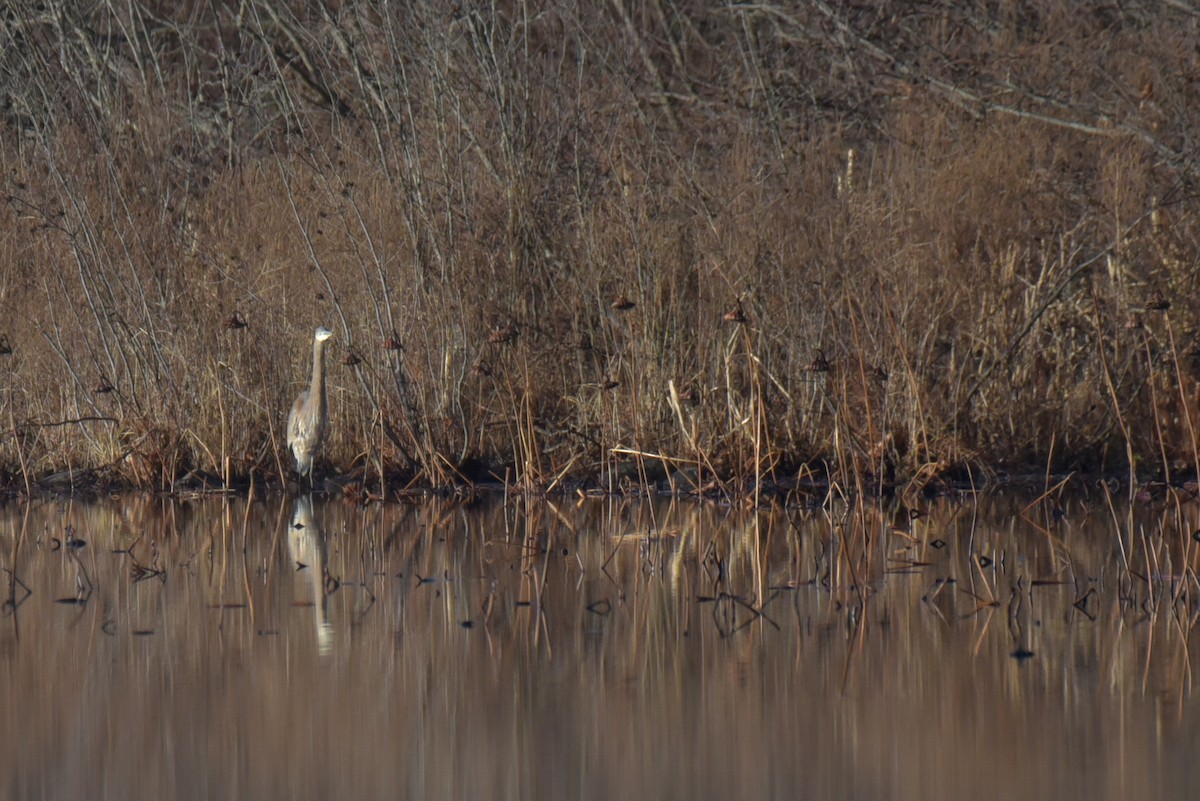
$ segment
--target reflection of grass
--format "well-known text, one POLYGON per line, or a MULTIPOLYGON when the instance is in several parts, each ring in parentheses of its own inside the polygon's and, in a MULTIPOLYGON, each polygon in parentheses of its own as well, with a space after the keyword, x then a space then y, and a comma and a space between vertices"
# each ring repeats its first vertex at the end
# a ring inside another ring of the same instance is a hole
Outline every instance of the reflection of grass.
POLYGON ((502 504, 436 500, 417 506, 325 503, 313 510, 311 532, 334 531, 327 555, 297 551, 291 501, 204 501, 167 508, 147 497, 114 507, 77 505, 63 513, 35 504, 0 530, 17 546, 7 552, 8 609, 28 624, 62 626, 64 612, 30 611, 29 594, 70 600, 78 621, 90 620, 107 637, 167 635, 182 648, 242 650, 264 636, 332 654, 351 647, 372 649, 403 632, 409 644, 471 632, 497 654, 515 646, 549 654, 587 645, 622 671, 642 676, 669 669, 690 638, 729 641, 733 649, 755 649, 779 638, 838 645, 839 684, 850 684, 878 643, 906 642, 912 632, 927 631, 938 641, 960 634, 975 657, 1048 660, 1065 646, 1098 648, 1112 660, 1132 646, 1172 656, 1193 627, 1200 603, 1196 570, 1198 543, 1187 532, 1197 526, 1195 510, 1176 503, 1134 509, 1135 535, 1123 529, 1124 509, 1114 500, 1124 555, 1112 544, 1113 524, 1072 495, 1055 492, 1023 506, 1002 499, 932 503, 915 516, 905 506, 842 505, 790 515, 781 510, 738 511, 709 505, 593 500, 563 509, 549 503, 502 504), (190 600, 180 608, 177 596, 160 608, 155 599, 171 585, 190 600), (91 615, 117 604, 116 614, 91 615))
POLYGON ((629 625, 630 648, 645 649, 663 637, 706 625, 720 638, 743 636, 746 629, 782 631, 800 621, 842 622, 848 634, 865 636, 882 619, 910 621, 927 614, 947 626, 1008 627, 1018 650, 1038 652, 1031 620, 1121 624, 1170 620, 1178 633, 1191 630, 1200 604, 1195 511, 1165 497, 1166 506, 1133 510, 1134 532, 1124 528, 1124 509, 1113 521, 1090 512, 1075 496, 1056 493, 1013 513, 1005 499, 933 503, 916 516, 903 506, 840 505, 796 515, 778 509, 744 512, 688 503, 588 501, 570 509, 536 501, 521 505, 434 500, 416 507, 324 503, 310 515, 307 532, 336 531, 327 553, 297 551, 291 502, 201 501, 167 510, 149 499, 125 503, 120 510, 80 505, 54 516, 50 505, 31 508, 5 528, 13 546, 6 557, 10 607, 31 593, 71 599, 76 605, 109 604, 114 583, 136 585, 146 594, 180 581, 199 597, 217 629, 275 630, 282 607, 321 604, 321 624, 349 614, 355 625, 417 603, 444 609, 447 623, 504 638, 524 631, 536 647, 564 615, 588 614, 589 625, 629 625))
POLYGON ((337 19, 262 11, 237 25, 162 3, 166 22, 129 45, 101 6, 55 22, 28 9, 0 65, 8 100, 0 120, 6 198, 0 230, 0 468, 9 482, 64 469, 96 468, 136 486, 163 487, 193 468, 230 480, 279 475, 279 423, 304 375, 309 331, 324 322, 338 334, 330 363, 331 463, 383 485, 395 473, 439 486, 490 477, 536 492, 583 474, 645 486, 650 453, 673 479, 751 497, 770 479, 816 469, 849 494, 897 477, 931 481, 955 468, 1044 465, 1176 475, 1196 472, 1197 314, 1194 303, 1200 216, 1191 202, 1196 162, 1173 150, 1200 121, 1180 86, 1146 76, 1186 74, 1192 47, 1174 10, 1112 23, 1126 57, 1058 2, 1034 24, 982 8, 930 18, 822 6, 799 14, 759 5, 621 19, 609 7, 561 8, 517 20, 499 8, 446 14, 443 4, 420 1, 396 19, 349 7, 337 19), (90 49, 99 29, 109 52, 90 49))
MULTIPOLYGON (((17 598, 0 614, 5 710, 23 725, 7 729, 3 766, 15 787, 49 788, 52 797, 85 796, 101 777, 121 796, 178 792, 180 772, 204 777, 212 794, 318 798, 333 783, 353 797, 394 796, 419 783, 423 797, 560 797, 584 787, 586 797, 773 797, 798 788, 801 795, 885 795, 900 785, 922 798, 962 797, 985 779, 1005 796, 1029 796, 1087 776, 1140 797, 1154 795, 1177 769, 1152 742, 1187 746, 1195 701, 1189 645, 1196 603, 1187 597, 1151 618, 1144 607, 1148 587, 1123 578, 1109 520, 1070 492, 1034 506, 1006 497, 931 502, 915 517, 906 509, 841 507, 795 513, 605 498, 579 504, 437 498, 418 505, 315 502, 312 525, 328 533, 328 571, 341 582, 320 583, 317 556, 292 549, 293 499, 207 499, 182 504, 133 493, 102 505, 32 503, 0 507, 0 566, 21 575, 17 598), (897 550, 922 567, 911 573, 875 572, 856 554, 862 598, 839 582, 853 580, 847 568, 823 582, 839 537, 885 562, 897 550), (86 548, 52 550, 50 536, 66 542, 69 525, 86 548), (91 597, 77 596, 81 563, 91 577, 91 597), (1017 755, 1023 770, 997 764, 997 754, 1017 755), (138 565, 165 570, 165 579, 147 581, 138 565), (985 582, 1000 605, 975 609, 987 597, 985 582), (1082 757, 1062 742, 1087 742, 1082 757), (1094 767, 1121 763, 1121 775, 1094 767)), ((1179 539, 1171 524, 1195 525, 1196 508, 1161 498, 1135 511, 1147 539, 1179 539)))

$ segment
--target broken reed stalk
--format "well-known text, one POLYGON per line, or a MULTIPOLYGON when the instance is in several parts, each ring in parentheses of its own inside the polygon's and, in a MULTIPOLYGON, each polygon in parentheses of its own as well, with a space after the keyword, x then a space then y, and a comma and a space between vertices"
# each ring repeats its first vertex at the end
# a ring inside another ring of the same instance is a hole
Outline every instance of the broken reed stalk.
MULTIPOLYGON (((1116 534, 1123 567, 1126 575, 1131 575, 1130 556, 1126 548, 1123 533, 1123 524, 1117 513, 1107 481, 1101 481, 1100 485, 1103 489, 1106 504, 1112 518, 1116 534)), ((1131 511, 1127 522, 1132 544, 1133 519, 1132 514, 1132 503, 1130 503, 1131 511)))
POLYGON ((1160 407, 1154 375, 1154 357, 1150 347, 1149 340, 1146 330, 1141 328, 1141 338, 1147 366, 1147 384, 1150 390, 1150 414, 1153 420, 1157 444, 1162 463, 1163 479, 1165 483, 1170 484, 1171 478, 1170 461, 1167 454, 1167 447, 1160 417, 1160 407))
MULTIPOLYGON (((1192 405, 1184 391, 1184 377, 1179 366, 1179 353, 1170 314, 1164 310, 1164 323, 1167 333, 1169 352, 1177 390, 1180 413, 1188 436, 1189 449, 1198 487, 1200 487, 1200 443, 1198 443, 1192 415, 1192 405)), ((1181 570, 1182 576, 1173 598, 1174 603, 1188 595, 1189 579, 1195 582, 1196 574, 1194 566, 1196 553, 1200 553, 1200 543, 1194 535, 1192 527, 1188 525, 1182 508, 1182 500, 1178 492, 1172 492, 1176 513, 1176 530, 1182 538, 1181 570)))
POLYGON ((1101 371, 1113 410, 1114 420, 1122 434, 1127 458, 1127 473, 1128 477, 1127 488, 1131 511, 1136 483, 1136 463, 1133 438, 1120 407, 1120 397, 1115 386, 1105 350, 1105 341, 1103 335, 1103 321, 1099 312, 1098 299, 1093 297, 1096 329, 1098 333, 1096 345, 1098 352, 1101 371))
POLYGON ((1169 314, 1164 313, 1164 320, 1167 331, 1172 365, 1174 369, 1176 386, 1179 394, 1179 403, 1182 417, 1189 436, 1189 446, 1197 483, 1200 485, 1200 447, 1192 414, 1193 404, 1189 400, 1184 391, 1184 379, 1179 366, 1179 353, 1174 332, 1169 314))
POLYGON ((9 420, 11 433, 18 456, 19 463, 21 474, 25 489, 26 497, 32 497, 31 485, 31 481, 24 451, 24 444, 21 438, 21 434, 16 425, 15 418, 13 410, 10 405, 9 412, 9 420))
MULTIPOLYGON (((870 465, 876 479, 877 492, 881 494, 884 489, 884 464, 887 456, 886 448, 880 447, 882 440, 876 426, 870 387, 867 377, 864 349, 857 318, 858 305, 850 296, 847 289, 846 304, 851 310, 849 318, 856 357, 857 374, 862 394, 866 420, 866 441, 871 449, 878 447, 879 453, 878 460, 870 465)), ((862 489, 860 480, 859 487, 860 493, 862 489)), ((870 459, 870 449, 867 454, 870 459)))

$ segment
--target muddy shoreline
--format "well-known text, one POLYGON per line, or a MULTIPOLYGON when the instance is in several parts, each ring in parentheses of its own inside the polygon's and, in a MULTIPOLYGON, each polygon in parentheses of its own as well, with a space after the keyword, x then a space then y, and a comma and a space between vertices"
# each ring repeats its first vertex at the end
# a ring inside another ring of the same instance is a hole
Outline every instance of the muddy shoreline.
MULTIPOLYGON (((790 507, 819 508, 834 500, 855 498, 896 499, 907 501, 965 497, 998 492, 1013 492, 1032 496, 1064 492, 1119 496, 1131 495, 1129 473, 1004 471, 973 475, 967 471, 949 471, 941 475, 880 483, 868 478, 848 485, 810 471, 782 475, 764 475, 756 487, 754 479, 699 477, 694 469, 668 471, 659 464, 642 466, 628 465, 606 477, 596 474, 568 474, 552 484, 530 486, 489 475, 436 486, 411 475, 391 474, 381 483, 377 474, 364 477, 362 470, 343 474, 319 473, 314 485, 289 477, 281 482, 278 476, 237 476, 227 484, 212 473, 194 469, 167 486, 152 488, 114 479, 97 470, 57 471, 25 483, 20 476, 6 475, 0 485, 0 495, 41 498, 56 497, 98 497, 147 493, 164 497, 245 496, 312 493, 364 503, 406 501, 427 497, 462 497, 504 495, 556 498, 672 497, 729 503, 780 503, 790 507)), ((1168 482, 1157 478, 1132 481, 1132 497, 1139 502, 1150 502, 1174 495, 1185 500, 1197 497, 1198 484, 1194 477, 1180 474, 1168 482)))

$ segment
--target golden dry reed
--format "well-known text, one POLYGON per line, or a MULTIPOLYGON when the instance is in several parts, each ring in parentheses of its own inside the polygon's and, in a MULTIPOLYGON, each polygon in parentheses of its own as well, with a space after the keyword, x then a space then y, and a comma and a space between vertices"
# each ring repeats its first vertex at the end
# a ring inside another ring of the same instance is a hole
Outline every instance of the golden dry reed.
POLYGON ((1196 473, 1198 280, 1196 21, 1181 3, 939 4, 554 2, 348 4, 247 0, 237 3, 14 0, 0 9, 0 430, 0 468, 15 487, 66 470, 114 483, 163 489, 191 470, 234 483, 288 473, 283 424, 290 400, 306 381, 311 331, 328 324, 331 434, 319 470, 360 476, 369 485, 495 479, 529 489, 563 488, 582 475, 637 486, 665 474, 692 486, 748 491, 799 473, 827 476, 851 490, 885 481, 1033 467, 1180 476, 1196 473))

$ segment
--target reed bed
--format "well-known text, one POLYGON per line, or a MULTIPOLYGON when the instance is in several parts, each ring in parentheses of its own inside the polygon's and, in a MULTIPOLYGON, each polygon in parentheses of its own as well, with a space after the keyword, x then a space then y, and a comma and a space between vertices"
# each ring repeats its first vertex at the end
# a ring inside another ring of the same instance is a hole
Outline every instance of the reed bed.
POLYGON ((801 474, 857 491, 898 481, 1050 468, 1179 480, 1196 474, 1200 324, 1190 299, 1197 291, 1196 14, 1184 5, 1053 2, 1027 7, 665 2, 415 3, 384 7, 247 0, 237 4, 16 2, 0 10, 0 311, 0 476, 15 487, 59 477, 162 489, 199 470, 227 484, 279 480, 289 469, 282 428, 291 399, 305 383, 312 329, 330 325, 331 433, 321 468, 381 488, 416 482, 437 487, 489 479, 540 492, 590 482, 609 490, 673 477, 735 495, 801 474))

